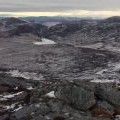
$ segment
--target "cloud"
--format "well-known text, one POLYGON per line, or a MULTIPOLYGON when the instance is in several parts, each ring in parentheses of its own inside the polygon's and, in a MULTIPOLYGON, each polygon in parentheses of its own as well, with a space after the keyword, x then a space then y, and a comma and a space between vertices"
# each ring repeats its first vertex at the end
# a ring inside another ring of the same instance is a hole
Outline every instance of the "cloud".
POLYGON ((82 10, 80 9, 85 10, 91 10, 89 11, 97 10, 95 11, 100 10, 116 10, 120 8, 120 0, 0 0, 0 11, 3 12, 57 12, 71 10, 79 10, 77 9, 82 10))
POLYGON ((22 17, 31 16, 66 16, 81 17, 89 17, 87 16, 92 17, 104 17, 102 18, 106 17, 115 16, 120 16, 120 10, 110 11, 94 11, 80 10, 70 10, 63 12, 64 11, 58 12, 0 12, 0 15, 3 16, 11 16, 16 17, 20 17, 24 16, 22 17))
POLYGON ((27 16, 25 15, 32 16, 45 16, 45 15, 49 16, 53 16, 57 15, 62 16, 82 16, 80 17, 89 16, 97 16, 106 17, 116 15, 120 15, 120 0, 0 0, 0 9, 1 15, 6 16, 4 15, 17 16, 27 16))

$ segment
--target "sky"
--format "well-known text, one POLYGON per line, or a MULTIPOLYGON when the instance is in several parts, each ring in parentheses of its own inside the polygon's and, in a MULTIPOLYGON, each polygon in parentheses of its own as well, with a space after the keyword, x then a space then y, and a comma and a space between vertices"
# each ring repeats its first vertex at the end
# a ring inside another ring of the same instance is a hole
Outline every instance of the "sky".
POLYGON ((0 15, 3 16, 13 16, 17 17, 22 16, 66 16, 83 17, 103 17, 116 16, 120 16, 120 0, 0 0, 0 15))

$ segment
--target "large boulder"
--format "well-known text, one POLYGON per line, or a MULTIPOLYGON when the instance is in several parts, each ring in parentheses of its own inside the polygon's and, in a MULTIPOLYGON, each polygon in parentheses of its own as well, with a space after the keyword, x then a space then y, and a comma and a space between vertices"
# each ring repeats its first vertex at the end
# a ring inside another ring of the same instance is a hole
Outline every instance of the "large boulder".
POLYGON ((118 91, 116 85, 112 84, 102 84, 98 86, 97 85, 95 93, 98 98, 106 101, 112 105, 116 107, 120 107, 120 91, 118 91))
POLYGON ((77 118, 71 118, 68 120, 79 120, 77 119, 82 120, 112 120, 108 118, 102 118, 94 117, 82 116, 79 118, 75 117, 77 118))
POLYGON ((69 85, 67 84, 66 86, 64 85, 59 86, 55 92, 55 96, 59 99, 70 105, 75 108, 81 110, 86 111, 93 106, 96 102, 94 94, 94 92, 90 91, 88 91, 84 89, 81 87, 73 85, 69 85))
POLYGON ((43 115, 44 115, 50 112, 50 109, 46 104, 42 103, 38 103, 40 104, 35 104, 28 106, 26 106, 18 110, 15 110, 15 114, 14 112, 11 116, 11 118, 15 118, 17 120, 24 120, 29 117, 31 116, 32 118, 32 114, 40 115, 38 114, 43 115))
POLYGON ((63 117, 70 117, 72 114, 73 117, 78 116, 84 115, 88 115, 88 113, 86 112, 79 111, 75 109, 64 103, 64 102, 57 99, 53 99, 49 101, 48 104, 52 111, 53 113, 54 111, 55 115, 59 114, 66 115, 63 117))
POLYGON ((92 116, 97 117, 110 118, 110 119, 113 118, 114 110, 114 108, 109 104, 105 101, 98 101, 96 105, 95 106, 91 108, 91 112, 92 116))

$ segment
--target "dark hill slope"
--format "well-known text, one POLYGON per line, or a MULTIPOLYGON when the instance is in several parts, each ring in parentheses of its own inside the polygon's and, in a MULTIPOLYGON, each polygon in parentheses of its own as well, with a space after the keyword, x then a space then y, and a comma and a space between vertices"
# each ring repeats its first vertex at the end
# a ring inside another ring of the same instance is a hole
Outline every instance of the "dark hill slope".
POLYGON ((0 20, 0 21, 6 25, 7 26, 19 24, 23 24, 28 23, 28 21, 22 20, 18 18, 11 17, 9 18, 5 18, 0 20))
POLYGON ((55 41, 74 44, 81 45, 95 44, 101 42, 104 44, 111 44, 118 45, 119 47, 120 35, 120 24, 119 17, 113 17, 103 20, 99 20, 95 22, 85 22, 85 21, 81 23, 71 24, 61 24, 51 27, 48 32, 48 37, 55 40, 55 41))
POLYGON ((26 33, 30 33, 38 36, 38 37, 42 35, 43 35, 43 32, 44 34, 46 30, 47 32, 47 27, 43 25, 39 24, 22 24, 24 25, 20 25, 15 28, 10 30, 9 33, 11 36, 16 35, 20 35, 26 33))

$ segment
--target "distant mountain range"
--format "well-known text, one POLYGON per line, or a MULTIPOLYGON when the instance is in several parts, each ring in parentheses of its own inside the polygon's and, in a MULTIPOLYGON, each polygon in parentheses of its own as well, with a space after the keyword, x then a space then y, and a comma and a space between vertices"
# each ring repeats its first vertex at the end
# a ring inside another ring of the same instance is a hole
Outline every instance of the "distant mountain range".
POLYGON ((31 33, 40 37, 41 36, 42 36, 53 39, 56 41, 62 40, 60 41, 65 42, 67 42, 79 44, 84 44, 100 42, 109 42, 114 40, 114 42, 119 42, 120 22, 120 17, 118 16, 114 16, 116 17, 112 17, 105 19, 94 19, 88 18, 84 19, 68 17, 65 18, 61 17, 32 17, 20 18, 16 18, 10 17, 12 18, 6 18, 0 19, 0 36, 4 36, 4 37, 23 34, 26 33, 31 33), (51 25, 46 25, 45 23, 49 24, 51 25), (53 24, 53 23, 57 23, 58 24, 53 24), (51 24, 52 22, 52 26, 51 24))
POLYGON ((92 19, 90 18, 84 18, 70 17, 58 17, 60 16, 52 17, 46 17, 43 16, 39 17, 26 17, 20 18, 26 20, 33 22, 37 22, 41 23, 46 22, 64 22, 71 21, 75 21, 83 19, 92 19))
MULTIPOLYGON (((93 19, 95 18, 89 17, 82 18, 76 17, 64 17, 60 16, 62 17, 58 16, 55 16, 51 17, 45 16, 36 17, 32 16, 34 17, 18 17, 19 19, 26 20, 32 22, 42 23, 47 22, 62 22, 73 21, 77 21, 87 19, 93 19)), ((0 19, 8 18, 10 17, 0 17, 0 19)), ((98 19, 97 17, 96 19, 98 19)))

